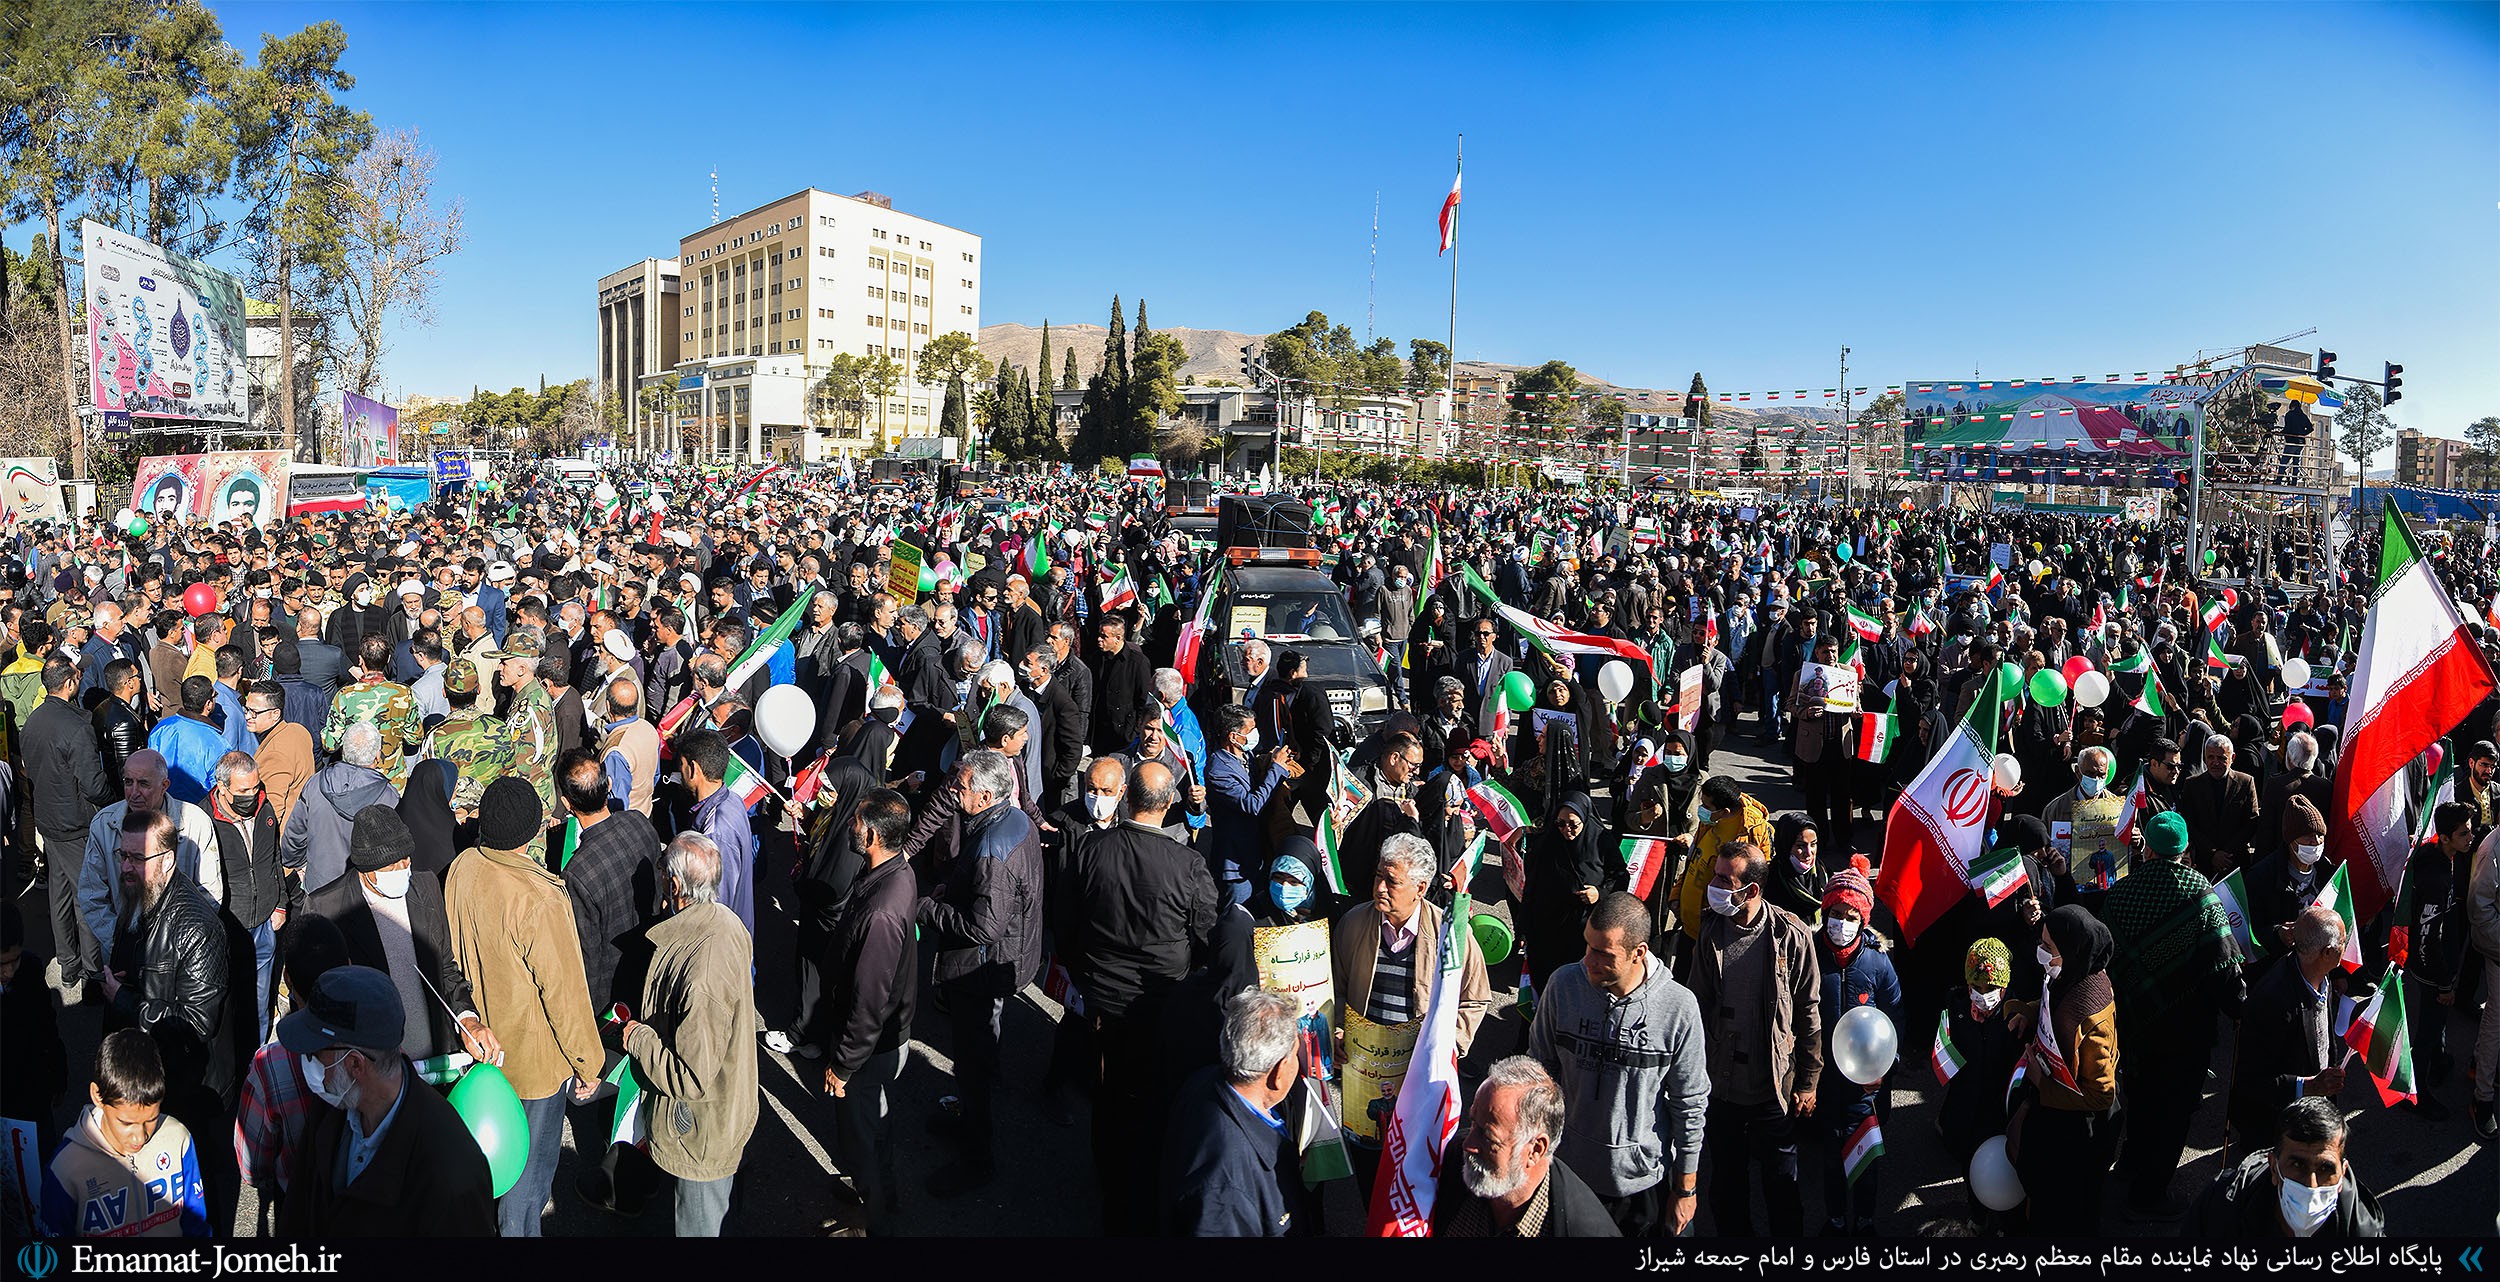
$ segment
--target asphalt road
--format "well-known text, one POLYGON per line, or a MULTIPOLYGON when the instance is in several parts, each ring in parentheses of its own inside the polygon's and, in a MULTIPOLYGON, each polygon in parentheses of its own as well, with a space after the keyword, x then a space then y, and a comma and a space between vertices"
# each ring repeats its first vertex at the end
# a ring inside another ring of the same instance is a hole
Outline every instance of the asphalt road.
MULTIPOLYGON (((943 1202, 923 1193, 922 1182, 952 1155, 948 1143, 929 1134, 925 1119, 953 1086, 947 1019, 929 1003, 925 984, 908 1065, 894 1098, 897 1167, 902 1193, 897 1229, 905 1235, 1032 1236, 1089 1235, 1101 1229, 1084 1104, 1068 1127, 1047 1121, 1039 1091, 1060 1009, 1031 987, 1007 1005, 998 1123, 999 1176, 990 1188, 943 1202)), ((2447 1017, 2460 1068, 2430 1095, 2450 1109, 2445 1121, 2380 1107, 2371 1088, 2357 1082, 2341 1097, 2355 1128, 2351 1161, 2382 1201, 2392 1231, 2401 1235, 2480 1236, 2492 1232, 2492 1208, 2500 1203, 2500 1155, 2475 1142, 2468 1119, 2464 1056, 2473 1036, 2473 1020, 2452 1010, 2447 1017)), ((833 1111, 818 1088, 821 1065, 761 1051, 764 1103, 727 1228, 734 1235, 808 1235, 840 1207, 828 1147, 833 1111)), ((1899 1236, 1966 1213, 1962 1176, 1935 1128, 1937 1097, 1925 1062, 1927 1039, 1905 1030, 1876 1202, 1878 1231, 1899 1236)), ((665 1191, 631 1217, 595 1209, 574 1190, 580 1162, 569 1133, 546 1231, 551 1236, 667 1235, 671 1217, 665 1191)), ((2210 1183, 2218 1167, 2231 1043, 2224 1035, 2173 1194, 2185 1202, 2210 1183)), ((1772 764, 1741 742, 1721 747, 1712 763, 1777 812, 1796 803, 1784 764, 1772 764)), ((1479 1033, 1470 1064, 1481 1065, 1520 1048, 1525 1030, 1512 1001, 1519 967, 1516 958, 1493 970, 1502 999, 1479 1033)), ((74 1078, 88 1070, 100 1031, 100 1007, 65 1011, 74 1078)), ((1325 1223, 1332 1234, 1359 1233, 1363 1217, 1350 1180, 1326 1188, 1325 1223)), ((2169 1236, 2177 1224, 2131 1219, 2113 1178, 2103 1222, 2108 1235, 2169 1236)), ((788 966, 767 966, 760 978, 759 1006, 768 1021, 787 1017, 794 985, 788 966)), ((1829 1148, 1810 1140, 1802 1156, 1807 1225, 1824 1222, 1820 1172, 1829 1148)), ((759 942, 758 957, 789 956, 788 929, 768 926, 759 942)), ((784 892, 786 859, 768 855, 764 893, 784 892)), ((1878 825, 1862 820, 1853 835, 1863 850, 1881 845, 1878 825)), ((1501 911, 1498 873, 1478 883, 1493 911, 1501 911)), ((41 933, 40 894, 24 900, 30 927, 41 933)), ((257 1210, 247 1189, 238 1222, 250 1234, 257 1210)), ((1714 1232, 1705 1196, 1698 1230, 1714 1232)), ((1932 1012, 1912 1018, 1913 1029, 1932 1026, 1932 1012)), ((1840 860, 1837 843, 1826 843, 1826 860, 1840 860)))

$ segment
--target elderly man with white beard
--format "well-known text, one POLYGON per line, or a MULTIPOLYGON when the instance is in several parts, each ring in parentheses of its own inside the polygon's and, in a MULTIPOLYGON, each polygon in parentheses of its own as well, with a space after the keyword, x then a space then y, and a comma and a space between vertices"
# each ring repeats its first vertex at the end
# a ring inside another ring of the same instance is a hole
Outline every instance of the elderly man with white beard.
POLYGON ((1567 1165, 1554 1160, 1564 1123, 1563 1092, 1547 1070, 1532 1056, 1515 1055, 1494 1063, 1470 1103, 1468 1122, 1443 1153, 1431 1232, 1437 1237, 1618 1237, 1621 1233, 1596 1194, 1567 1165))

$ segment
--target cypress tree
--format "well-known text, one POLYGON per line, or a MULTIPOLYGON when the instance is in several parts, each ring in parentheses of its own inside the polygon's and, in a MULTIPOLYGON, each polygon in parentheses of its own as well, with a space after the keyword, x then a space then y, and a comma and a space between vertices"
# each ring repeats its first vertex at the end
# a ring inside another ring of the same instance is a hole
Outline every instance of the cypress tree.
POLYGON ((1074 348, 1066 350, 1060 382, 1059 390, 1074 391, 1080 387, 1076 353, 1074 348))
MULTIPOLYGON (((1050 324, 1046 318, 1042 330, 1040 354, 1036 368, 1047 389, 1052 369, 1050 324)), ((1072 349, 1069 355, 1073 356, 1072 349)))

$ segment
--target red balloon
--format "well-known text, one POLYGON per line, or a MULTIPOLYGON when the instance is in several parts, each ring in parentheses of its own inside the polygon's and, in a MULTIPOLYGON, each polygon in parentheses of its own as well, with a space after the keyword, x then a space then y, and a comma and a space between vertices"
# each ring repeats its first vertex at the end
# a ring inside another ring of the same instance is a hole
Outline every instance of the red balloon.
POLYGON ((2226 607, 2231 610, 2235 611, 2238 604, 2238 598, 2235 589, 2225 588, 2221 594, 2226 607))
POLYGON ((2063 666, 2061 672, 2070 687, 2084 673, 2094 670, 2092 662, 2088 657, 2081 655, 2072 656, 2063 666))
POLYGON ((2305 702, 2299 699, 2293 699, 2286 705, 2282 718, 2282 724, 2287 728, 2295 725, 2315 727, 2314 715, 2305 702))
POLYGON ((197 618, 213 612, 217 607, 216 590, 204 583, 196 583, 185 589, 182 599, 184 609, 190 617, 197 618))

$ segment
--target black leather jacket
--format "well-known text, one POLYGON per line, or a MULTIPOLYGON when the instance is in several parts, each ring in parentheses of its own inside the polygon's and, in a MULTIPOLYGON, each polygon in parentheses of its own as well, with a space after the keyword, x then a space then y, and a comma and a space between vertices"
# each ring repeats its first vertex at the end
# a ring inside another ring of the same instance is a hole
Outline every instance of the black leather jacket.
POLYGON ((119 697, 107 696, 91 714, 98 747, 107 777, 118 781, 125 762, 130 755, 147 745, 147 729, 140 715, 119 697))
MULTIPOLYGON (((223 1007, 229 996, 228 941, 217 907, 190 876, 177 870, 157 905, 132 934, 117 941, 115 963, 123 984, 114 998, 113 1011, 120 1020, 148 1030, 163 1050, 168 1082, 197 1081, 224 1093, 235 1076, 232 1056, 222 1052, 219 1036, 223 1007)), ((256 1000, 247 992, 240 999, 256 1000)))

